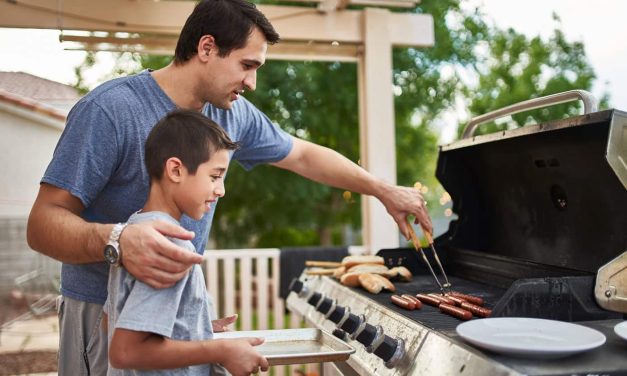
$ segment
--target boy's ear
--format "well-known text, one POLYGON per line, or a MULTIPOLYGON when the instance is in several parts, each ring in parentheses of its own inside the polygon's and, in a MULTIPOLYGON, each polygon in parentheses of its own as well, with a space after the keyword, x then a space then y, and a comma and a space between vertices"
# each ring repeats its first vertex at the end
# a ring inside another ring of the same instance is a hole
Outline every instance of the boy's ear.
POLYGON ((167 159, 165 165, 164 173, 164 177, 173 182, 177 183, 181 181, 184 171, 183 172, 184 166, 180 159, 175 157, 170 157, 172 158, 167 159))

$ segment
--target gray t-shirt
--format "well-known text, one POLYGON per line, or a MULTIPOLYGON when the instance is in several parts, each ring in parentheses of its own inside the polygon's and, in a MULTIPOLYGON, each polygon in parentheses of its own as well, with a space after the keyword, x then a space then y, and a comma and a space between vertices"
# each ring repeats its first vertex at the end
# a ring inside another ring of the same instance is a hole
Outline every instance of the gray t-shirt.
MULTIPOLYGON (((164 289, 155 289, 137 280, 122 267, 111 267, 108 284, 108 298, 104 308, 108 315, 109 344, 115 327, 136 331, 149 332, 173 339, 189 341, 211 339, 213 335, 211 320, 216 317, 212 300, 207 291, 200 265, 194 265, 186 276, 172 287, 164 289)), ((209 375, 211 367, 207 365, 185 367, 187 368, 153 371, 119 370, 109 366, 108 376, 147 375, 209 375)), ((179 224, 175 219, 164 212, 156 212, 135 213, 129 218, 128 223, 135 223, 156 220, 179 224)), ((170 238, 170 240, 191 252, 196 251, 191 241, 170 238)))
MULTIPOLYGON (((66 126, 42 181, 67 191, 81 200, 86 209, 80 214, 87 222, 108 223, 124 222, 133 213, 142 208, 148 194, 150 180, 144 165, 144 144, 151 129, 161 118, 176 107, 169 97, 164 93, 148 71, 139 74, 109 81, 96 88, 78 102, 69 113, 66 126)), ((273 124, 263 113, 241 96, 230 110, 222 110, 207 104, 202 112, 224 128, 232 139, 239 142, 241 147, 231 156, 248 170, 257 164, 279 161, 288 155, 292 147, 292 137, 273 124)), ((77 265, 63 264, 62 269, 61 293, 76 300, 99 304, 103 304, 107 295, 106 287, 109 266, 103 262, 77 265)), ((199 222, 185 216, 181 220, 182 226, 196 234, 193 242, 197 252, 202 254, 207 241, 215 206, 199 222)))

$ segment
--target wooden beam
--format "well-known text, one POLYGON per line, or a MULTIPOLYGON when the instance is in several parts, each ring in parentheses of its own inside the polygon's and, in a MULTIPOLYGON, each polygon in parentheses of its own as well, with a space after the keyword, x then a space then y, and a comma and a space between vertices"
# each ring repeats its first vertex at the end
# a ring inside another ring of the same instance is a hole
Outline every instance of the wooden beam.
MULTIPOLYGON (((0 2, 0 27, 122 32, 167 35, 178 35, 186 19, 191 12, 195 3, 191 1, 162 1, 158 2, 118 0, 102 1, 66 0, 15 0, 0 2)), ((310 42, 333 42, 363 44, 363 29, 362 10, 345 10, 323 13, 312 7, 259 5, 260 9, 274 25, 284 41, 310 42)), ((394 46, 431 46, 434 42, 432 16, 423 14, 390 13, 388 26, 390 42, 394 46)))
MULTIPOLYGON (((173 55, 177 40, 172 37, 126 37, 104 36, 92 36, 65 34, 60 36, 61 42, 72 42, 80 44, 66 49, 71 50, 102 51, 115 52, 130 52, 146 54, 173 55)), ((307 43, 291 42, 281 42, 281 43, 269 46, 267 56, 271 60, 314 61, 330 61, 357 62, 359 57, 362 53, 363 47, 357 45, 349 44, 311 42, 307 43)))
MULTIPOLYGON (((367 8, 363 12, 364 24, 365 52, 359 64, 358 74, 360 123, 360 149, 361 165, 375 176, 396 185, 396 159, 392 73, 391 41, 389 37, 389 18, 392 14, 386 10, 367 8)), ((380 201, 370 196, 363 196, 362 204, 363 241, 368 253, 374 253, 383 248, 395 248, 399 246, 399 232, 396 224, 380 201)))
POLYGON ((317 3, 319 9, 324 7, 319 5, 330 1, 336 3, 334 9, 345 9, 347 6, 352 5, 364 6, 383 7, 388 8, 392 7, 403 8, 412 8, 421 2, 420 1, 414 0, 289 0, 290 2, 311 3, 317 3))

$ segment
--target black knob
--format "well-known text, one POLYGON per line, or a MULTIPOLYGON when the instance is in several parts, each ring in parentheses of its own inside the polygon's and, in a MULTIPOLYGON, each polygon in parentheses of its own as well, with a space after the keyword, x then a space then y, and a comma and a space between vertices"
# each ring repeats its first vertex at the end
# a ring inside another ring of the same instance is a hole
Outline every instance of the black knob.
POLYGON ((298 293, 300 293, 304 285, 304 283, 300 280, 298 278, 294 278, 291 282, 289 286, 289 290, 298 293))
POLYGON ((346 321, 342 324, 341 329, 350 334, 353 334, 358 328, 361 324, 362 322, 362 318, 356 315, 352 314, 350 314, 346 321))
POLYGON ((377 328, 374 326, 370 324, 366 324, 364 328, 361 333, 357 336, 356 340, 365 346, 369 346, 372 343, 376 336, 377 332, 377 328))
POLYGON ((330 314, 329 319, 331 321, 337 324, 339 324, 339 323, 344 316, 346 311, 345 307, 340 306, 336 306, 335 310, 330 314))
POLYGON ((320 301, 323 295, 317 292, 314 292, 308 300, 308 304, 309 304, 315 307, 320 301))
POLYGON ((332 333, 334 336, 344 341, 346 341, 347 335, 343 330, 339 329, 335 329, 332 333))
POLYGON ((383 340, 379 346, 374 350, 374 354, 386 362, 390 360, 394 354, 398 345, 398 341, 395 339, 385 335, 383 340))
POLYGON ((332 307, 333 303, 333 299, 328 298, 324 298, 322 302, 320 303, 316 309, 319 312, 323 314, 327 314, 330 310, 332 307))

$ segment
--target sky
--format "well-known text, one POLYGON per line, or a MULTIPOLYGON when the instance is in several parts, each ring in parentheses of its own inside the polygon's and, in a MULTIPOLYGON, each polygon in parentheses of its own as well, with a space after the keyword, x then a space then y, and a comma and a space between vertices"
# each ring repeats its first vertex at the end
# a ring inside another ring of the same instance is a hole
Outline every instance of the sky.
POLYGON ((551 17, 554 11, 561 20, 561 28, 569 41, 583 41, 588 58, 597 75, 597 81, 592 91, 599 99, 604 92, 610 93, 610 106, 627 111, 627 29, 625 25, 625 15, 627 15, 627 0, 597 0, 593 2, 581 0, 527 0, 523 1, 501 0, 472 0, 464 2, 469 6, 479 6, 499 27, 511 27, 517 31, 530 36, 540 35, 547 38, 557 26, 551 17))
MULTIPOLYGON (((556 25, 552 18, 553 11, 561 18, 561 28, 569 41, 583 41, 586 49, 586 54, 598 77, 592 92, 599 98, 605 93, 609 93, 611 107, 627 110, 627 29, 624 25, 627 12, 627 0, 598 0, 594 2, 579 0, 527 0, 523 1, 503 0, 464 0, 463 4, 467 7, 479 6, 489 19, 499 27, 511 27, 518 31, 530 36, 540 35, 546 37, 551 34, 556 25)), ((74 67, 83 61, 85 52, 64 50, 68 45, 59 43, 59 30, 0 29, 0 71, 22 71, 63 83, 72 84, 75 80, 74 67)), ((99 64, 86 76, 88 85, 92 87, 111 70, 113 63, 109 53, 98 53, 99 64)))

